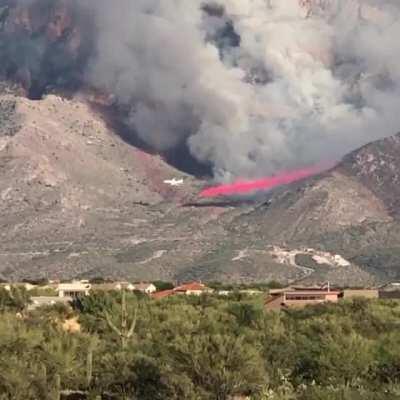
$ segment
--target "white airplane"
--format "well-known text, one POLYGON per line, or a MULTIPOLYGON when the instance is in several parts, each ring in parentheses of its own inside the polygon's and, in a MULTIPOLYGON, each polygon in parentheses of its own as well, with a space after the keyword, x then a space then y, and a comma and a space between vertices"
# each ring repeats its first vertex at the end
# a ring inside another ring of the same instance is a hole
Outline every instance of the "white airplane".
POLYGON ((178 179, 174 178, 169 180, 164 180, 164 183, 168 184, 172 186, 179 186, 183 185, 184 181, 183 179, 178 179))

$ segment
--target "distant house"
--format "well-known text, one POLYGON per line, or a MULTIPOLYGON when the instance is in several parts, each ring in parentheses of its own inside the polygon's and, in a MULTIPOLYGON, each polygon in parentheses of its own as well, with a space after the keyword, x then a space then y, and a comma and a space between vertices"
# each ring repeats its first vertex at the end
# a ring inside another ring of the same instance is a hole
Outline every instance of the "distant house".
POLYGON ((242 289, 244 290, 239 290, 239 293, 252 296, 259 295, 265 292, 255 289, 242 289))
POLYGON ((233 292, 230 290, 218 290, 217 293, 220 296, 228 296, 233 292))
POLYGON ((11 288, 22 288, 26 290, 26 291, 30 291, 36 288, 36 285, 35 285, 28 283, 14 283, 12 284, 8 283, 4 283, 6 284, 1 284, 1 287, 8 291, 11 291, 11 288))
POLYGON ((79 282, 64 283, 60 283, 56 289, 59 297, 65 297, 76 298, 82 296, 88 296, 91 289, 91 284, 84 281, 77 281, 79 282))
POLYGON ((391 282, 386 284, 379 289, 379 298, 386 299, 400 299, 400 282, 391 282))
POLYGON ((133 286, 133 290, 136 290, 146 294, 151 294, 156 292, 157 290, 156 286, 154 284, 150 283, 141 283, 137 284, 134 284, 133 286))
POLYGON ((109 291, 118 291, 122 290, 133 291, 137 290, 143 293, 150 294, 156 292, 156 288, 154 284, 150 283, 140 283, 134 284, 127 282, 106 282, 92 285, 92 290, 109 291))
POLYGON ((265 302, 265 308, 268 310, 278 310, 288 308, 301 308, 310 305, 314 305, 327 302, 338 302, 341 291, 313 287, 311 288, 290 288, 275 290, 271 290, 268 297, 265 302))
POLYGON ((391 300, 389 299, 398 300, 400 299, 400 290, 396 291, 379 291, 379 298, 382 299, 386 299, 391 300))
POLYGON ((25 290, 30 291, 36 288, 37 286, 37 285, 29 283, 23 283, 19 286, 25 288, 25 290))
POLYGON ((135 286, 131 283, 127 282, 106 282, 104 283, 92 284, 91 290, 106 291, 117 291, 124 290, 131 291, 135 290, 135 286))
POLYGON ((174 288, 173 291, 177 294, 194 295, 198 295, 196 296, 206 293, 212 293, 213 291, 212 289, 199 282, 194 282, 190 283, 184 284, 174 288))
POLYGON ((45 296, 38 296, 36 297, 31 297, 31 302, 27 307, 28 311, 31 311, 41 307, 54 305, 59 304, 69 305, 72 301, 73 300, 71 297, 67 297, 45 296))
POLYGON ((389 282, 380 287, 380 290, 389 291, 396 291, 400 290, 400 282, 389 282))
POLYGON ((344 299, 364 298, 371 299, 375 299, 379 297, 379 291, 376 289, 343 289, 341 294, 340 297, 344 299))
POLYGON ((193 295, 198 296, 202 294, 208 293, 212 293, 213 291, 212 289, 199 282, 192 282, 175 287, 174 289, 157 292, 151 294, 151 297, 155 299, 160 299, 174 295, 193 295))

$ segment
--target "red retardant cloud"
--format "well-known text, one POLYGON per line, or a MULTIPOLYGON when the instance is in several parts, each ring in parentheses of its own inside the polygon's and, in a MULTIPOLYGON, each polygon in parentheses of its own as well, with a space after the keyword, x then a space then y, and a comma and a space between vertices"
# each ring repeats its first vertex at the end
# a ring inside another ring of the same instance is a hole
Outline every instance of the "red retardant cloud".
POLYGON ((199 195, 201 197, 213 197, 235 195, 244 195, 255 191, 272 189, 279 186, 289 184, 306 178, 317 174, 331 167, 332 164, 328 165, 319 165, 291 171, 282 172, 270 177, 263 178, 255 180, 239 180, 230 184, 225 184, 212 187, 203 190, 199 195))

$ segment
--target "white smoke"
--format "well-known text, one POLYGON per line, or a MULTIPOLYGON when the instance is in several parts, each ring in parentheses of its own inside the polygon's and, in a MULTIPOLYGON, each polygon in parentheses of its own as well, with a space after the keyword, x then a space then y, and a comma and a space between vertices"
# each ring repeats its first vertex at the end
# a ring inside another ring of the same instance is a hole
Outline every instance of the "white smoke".
POLYGON ((166 150, 185 140, 195 158, 212 164, 217 178, 228 179, 234 176, 254 176, 268 174, 278 169, 301 166, 315 162, 337 159, 345 153, 371 140, 395 133, 400 127, 400 3, 396 0, 202 0, 81 0, 95 15, 98 31, 96 54, 92 59, 86 75, 91 84, 114 93, 120 103, 129 107, 129 121, 140 137, 157 149, 166 150))

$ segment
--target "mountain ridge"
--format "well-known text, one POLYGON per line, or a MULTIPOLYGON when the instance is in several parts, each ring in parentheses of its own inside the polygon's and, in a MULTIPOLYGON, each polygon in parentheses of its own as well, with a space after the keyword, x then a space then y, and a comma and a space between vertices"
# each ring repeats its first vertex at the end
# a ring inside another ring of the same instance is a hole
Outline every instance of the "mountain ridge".
POLYGON ((0 259, 0 274, 3 279, 92 277, 97 276, 143 280, 165 279, 181 281, 195 279, 245 282, 270 280, 316 282, 328 279, 336 283, 375 284, 400 276, 396 264, 400 257, 397 188, 399 165, 396 154, 400 149, 399 135, 366 145, 345 157, 337 166, 321 174, 258 196, 251 202, 217 200, 203 205, 196 197, 206 183, 168 165, 163 158, 134 147, 117 135, 83 95, 66 100, 53 94, 35 102, 5 91, 0 97, 0 117, 2 129, 0 133, 0 221, 1 228, 0 259), (165 183, 174 178, 183 180, 183 185, 175 187, 165 183), (335 265, 335 254, 344 258, 346 266, 335 265), (315 263, 323 257, 328 264, 315 263))

